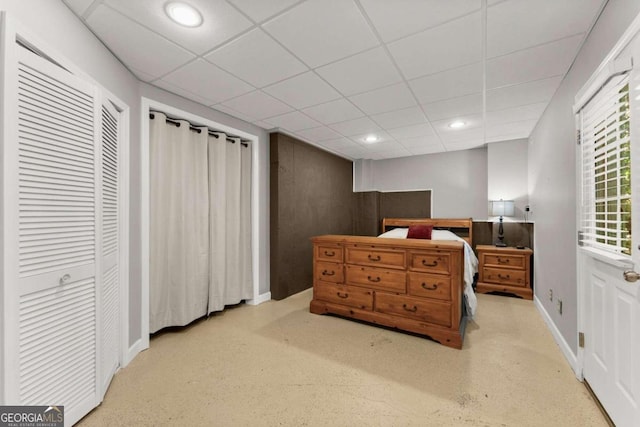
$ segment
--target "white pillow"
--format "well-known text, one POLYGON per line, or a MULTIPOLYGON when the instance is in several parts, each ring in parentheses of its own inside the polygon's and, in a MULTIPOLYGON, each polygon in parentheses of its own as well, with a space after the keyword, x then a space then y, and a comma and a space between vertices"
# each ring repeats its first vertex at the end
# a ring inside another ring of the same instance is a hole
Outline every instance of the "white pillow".
POLYGON ((407 238, 408 230, 408 228, 395 228, 393 229, 388 231, 378 236, 378 237, 387 238, 407 238))

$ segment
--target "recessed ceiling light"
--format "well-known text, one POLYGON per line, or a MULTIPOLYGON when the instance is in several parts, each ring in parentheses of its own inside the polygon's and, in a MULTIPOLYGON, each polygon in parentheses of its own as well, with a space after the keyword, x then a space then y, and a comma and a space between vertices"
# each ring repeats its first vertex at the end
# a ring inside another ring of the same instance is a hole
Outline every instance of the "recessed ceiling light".
POLYGON ((369 143, 374 143, 378 141, 378 136, 371 134, 373 135, 369 135, 364 138, 364 142, 369 143))
POLYGON ((452 129, 458 129, 462 128, 466 126, 466 123, 462 121, 455 121, 451 123, 450 122, 449 127, 452 129))
POLYGON ((180 2, 168 2, 165 6, 165 11, 170 18, 175 22, 181 25, 189 27, 196 27, 202 24, 203 20, 202 16, 198 10, 188 4, 180 2))

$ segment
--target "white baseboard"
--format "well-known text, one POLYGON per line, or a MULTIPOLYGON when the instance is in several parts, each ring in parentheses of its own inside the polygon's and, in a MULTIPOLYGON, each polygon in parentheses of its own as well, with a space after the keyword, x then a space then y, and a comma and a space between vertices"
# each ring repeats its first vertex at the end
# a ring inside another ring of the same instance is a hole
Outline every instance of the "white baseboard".
POLYGON ((251 305, 258 305, 264 302, 271 300, 271 293, 269 292, 265 292, 267 293, 259 294, 257 298, 249 300, 246 301, 246 304, 251 305))
POLYGON ((556 342, 575 374, 578 380, 582 381, 582 370, 579 365, 577 357, 573 352, 548 313, 538 298, 534 295, 534 304, 540 313, 552 334, 556 342))
POLYGON ((120 368, 124 368, 141 352, 148 348, 148 340, 146 347, 142 339, 138 339, 133 345, 131 345, 126 353, 125 358, 122 362, 120 368))

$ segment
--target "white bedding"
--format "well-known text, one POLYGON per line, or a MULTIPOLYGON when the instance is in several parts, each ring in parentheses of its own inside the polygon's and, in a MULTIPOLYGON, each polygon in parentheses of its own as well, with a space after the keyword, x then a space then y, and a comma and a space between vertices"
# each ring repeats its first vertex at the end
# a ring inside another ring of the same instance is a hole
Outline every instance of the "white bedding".
MULTIPOLYGON (((464 243, 464 279, 465 286, 464 290, 465 300, 468 315, 473 318, 476 312, 477 306, 477 299, 472 287, 475 274, 478 272, 478 260, 471 246, 462 238, 447 230, 434 230, 432 232, 432 240, 447 240, 460 241, 464 243)), ((408 228, 395 228, 378 236, 384 238, 407 238, 408 228)))

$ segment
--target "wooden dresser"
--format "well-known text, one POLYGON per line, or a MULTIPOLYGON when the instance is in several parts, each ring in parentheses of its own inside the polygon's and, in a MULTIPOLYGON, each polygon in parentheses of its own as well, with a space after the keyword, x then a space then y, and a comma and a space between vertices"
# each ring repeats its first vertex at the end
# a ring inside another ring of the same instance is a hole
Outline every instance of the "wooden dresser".
POLYGON ((532 250, 528 248, 520 249, 513 247, 498 247, 487 245, 478 245, 476 248, 479 261, 479 275, 476 292, 483 293, 495 291, 509 293, 519 296, 525 299, 533 299, 533 293, 530 278, 531 273, 530 266, 530 259, 532 254, 532 250))
POLYGON ((463 244, 459 242, 409 239, 387 239, 357 236, 326 235, 312 238, 314 249, 314 260, 313 299, 310 305, 310 312, 318 314, 331 313, 428 336, 445 345, 461 349, 466 319, 462 318, 463 265, 463 244))

